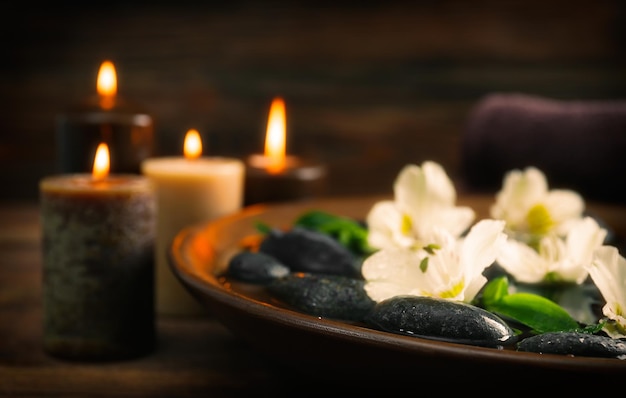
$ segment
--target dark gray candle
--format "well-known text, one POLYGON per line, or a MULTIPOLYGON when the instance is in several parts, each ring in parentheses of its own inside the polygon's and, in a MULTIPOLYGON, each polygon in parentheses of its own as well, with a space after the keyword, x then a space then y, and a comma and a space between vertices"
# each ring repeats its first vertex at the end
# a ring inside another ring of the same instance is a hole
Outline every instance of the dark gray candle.
POLYGON ((113 175, 97 180, 87 174, 49 176, 40 182, 43 261, 43 345, 46 352, 55 356, 72 359, 95 360, 109 360, 135 357, 151 352, 155 343, 154 295, 154 269, 153 262, 155 223, 155 202, 152 185, 145 177, 134 175, 113 175))

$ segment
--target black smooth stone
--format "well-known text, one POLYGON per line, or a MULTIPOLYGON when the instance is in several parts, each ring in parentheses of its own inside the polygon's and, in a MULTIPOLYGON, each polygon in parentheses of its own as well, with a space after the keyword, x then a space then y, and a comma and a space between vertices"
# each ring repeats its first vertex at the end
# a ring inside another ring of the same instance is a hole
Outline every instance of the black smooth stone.
POLYGON ((376 303, 364 292, 364 280, 337 275, 329 275, 302 273, 295 273, 283 278, 272 281, 267 288, 271 295, 300 311, 307 314, 335 319, 355 321, 360 321, 373 307, 376 303))
POLYGON ((615 339, 607 336, 590 334, 577 332, 550 332, 526 338, 518 343, 517 350, 521 351, 550 354, 557 354, 590 357, 597 357, 626 359, 626 344, 625 340, 615 339))
POLYGON ((365 322, 374 328, 388 332, 410 336, 485 347, 499 347, 514 344, 517 340, 514 330, 496 315, 481 308, 466 303, 455 301, 429 297, 413 296, 396 296, 377 303, 373 309, 365 318, 365 322))
POLYGON ((273 257, 264 253, 246 251, 242 251, 233 256, 229 262, 227 270, 227 276, 245 282, 260 284, 265 284, 275 279, 286 276, 290 273, 290 268, 281 263, 273 257))
POLYGON ((272 256, 290 268, 292 272, 305 272, 347 276, 352 277, 360 277, 360 259, 347 248, 330 236, 320 232, 300 227, 295 227, 287 231, 282 231, 278 229, 272 229, 265 237, 261 243, 259 251, 272 256))

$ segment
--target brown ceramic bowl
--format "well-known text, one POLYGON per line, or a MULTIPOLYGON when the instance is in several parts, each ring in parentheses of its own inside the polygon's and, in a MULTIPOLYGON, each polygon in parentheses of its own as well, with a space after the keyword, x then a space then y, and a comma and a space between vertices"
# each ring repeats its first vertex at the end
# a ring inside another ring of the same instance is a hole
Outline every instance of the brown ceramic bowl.
MULTIPOLYGON (((346 379, 358 375, 359 379, 405 381, 414 384, 419 377, 422 383, 442 383, 427 376, 437 374, 454 375, 454 378, 493 380, 498 377, 506 377, 508 381, 521 378, 538 382, 542 380, 553 382, 557 380, 598 383, 605 375, 611 380, 618 374, 626 377, 626 360, 578 357, 520 352, 509 349, 502 350, 442 342, 387 333, 352 324, 311 316, 288 309, 276 303, 259 287, 228 281, 221 276, 230 257, 240 249, 242 240, 256 234, 255 222, 260 221, 275 226, 288 226, 303 212, 312 209, 324 210, 340 215, 363 219, 371 207, 381 197, 330 199, 311 202, 251 206, 238 213, 206 224, 191 226, 181 231, 173 242, 170 253, 172 269, 183 284, 211 313, 237 336, 246 341, 255 349, 278 361, 309 375, 313 374, 346 379)), ((473 196, 459 198, 459 203, 469 205, 477 211, 480 218, 486 216, 491 197, 473 196)))

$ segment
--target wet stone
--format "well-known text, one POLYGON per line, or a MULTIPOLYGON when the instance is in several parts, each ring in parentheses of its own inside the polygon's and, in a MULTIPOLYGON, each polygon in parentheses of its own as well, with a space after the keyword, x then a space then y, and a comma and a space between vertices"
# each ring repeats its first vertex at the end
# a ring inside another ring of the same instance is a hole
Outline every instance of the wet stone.
POLYGON ((329 275, 302 273, 293 273, 286 277, 272 281, 268 286, 268 291, 276 298, 302 312, 311 315, 341 320, 360 321, 373 307, 376 303, 365 293, 363 280, 337 275, 329 275))
POLYGON ((430 297, 412 296, 395 296, 376 304, 372 311, 365 318, 365 322, 376 329, 398 334, 456 343, 488 347, 499 347, 514 344, 517 340, 514 330, 496 315, 483 309, 466 303, 430 297))
POLYGON ((300 227, 295 227, 287 231, 282 231, 278 229, 272 229, 266 236, 261 243, 259 251, 268 254, 289 267, 292 272, 303 272, 320 273, 334 275, 342 275, 352 277, 360 277, 360 259, 348 249, 332 237, 320 232, 300 227))
POLYGON ((577 332, 553 332, 538 335, 526 338, 518 343, 517 351, 521 351, 550 354, 557 354, 590 357, 596 357, 626 359, 626 341, 601 335, 595 335, 577 332))
POLYGON ((264 253, 243 251, 230 258, 227 270, 227 275, 234 279, 250 283, 261 284, 265 284, 275 279, 283 277, 290 273, 290 268, 281 263, 273 257, 264 253))

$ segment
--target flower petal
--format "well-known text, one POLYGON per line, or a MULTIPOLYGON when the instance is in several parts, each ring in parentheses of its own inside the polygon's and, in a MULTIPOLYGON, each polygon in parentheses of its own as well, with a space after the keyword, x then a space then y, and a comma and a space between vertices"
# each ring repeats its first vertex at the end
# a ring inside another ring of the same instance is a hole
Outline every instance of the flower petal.
POLYGON ((392 296, 403 294, 414 294, 415 282, 421 272, 419 268, 420 259, 414 251, 403 249, 383 249, 371 255, 364 260, 361 271, 364 278, 366 280, 365 289, 369 296, 375 301, 379 301, 392 296))
POLYGON ((529 208, 540 201, 548 193, 548 185, 545 175, 538 169, 534 167, 528 167, 524 171, 518 170, 509 171, 505 176, 502 189, 496 195, 496 203, 491 207, 490 212, 492 218, 503 219, 512 225, 515 225, 523 223, 529 208))
POLYGON ((437 163, 430 161, 423 162, 421 169, 418 165, 407 165, 401 171, 394 184, 394 191, 395 199, 401 211, 403 211, 420 214, 427 212, 431 207, 445 207, 454 205, 456 198, 456 191, 451 181, 442 167, 437 163))
POLYGON ((394 202, 390 201, 382 201, 375 204, 371 209, 366 217, 366 222, 368 226, 368 244, 372 247, 377 249, 396 246, 396 244, 403 246, 402 242, 395 242, 401 232, 402 215, 396 207, 394 202))
POLYGON ((623 310, 626 309, 626 259, 620 255, 617 248, 605 245, 595 250, 592 262, 588 268, 589 274, 600 291, 610 309, 617 315, 624 315, 623 310), (614 307, 620 307, 620 310, 614 307))
POLYGON ((460 261, 467 277, 471 279, 479 275, 494 262, 506 241, 507 237, 504 233, 505 222, 501 220, 483 219, 472 227, 463 241, 461 250, 460 261))
POLYGON ((583 198, 576 192, 569 190, 552 190, 547 195, 543 201, 556 225, 556 229, 559 234, 562 235, 566 234, 572 226, 571 224, 581 218, 583 214, 585 206, 583 198))
POLYGON ((585 266, 591 262, 594 251, 602 245, 607 235, 608 231, 600 227, 596 220, 590 217, 586 217, 572 224, 573 227, 568 234, 566 238, 566 243, 567 257, 571 259, 574 269, 570 270, 567 275, 565 270, 560 270, 565 280, 575 281, 578 285, 586 279, 588 272, 585 266))
POLYGON ((431 214, 427 219, 431 226, 436 226, 444 229, 456 237, 461 236, 470 226, 476 217, 475 211, 469 207, 461 206, 453 207, 431 214))
POLYGON ((524 243, 512 239, 508 239, 497 257, 496 261, 500 265, 519 282, 528 283, 537 283, 542 281, 548 270, 548 265, 544 259, 535 250, 524 243))

